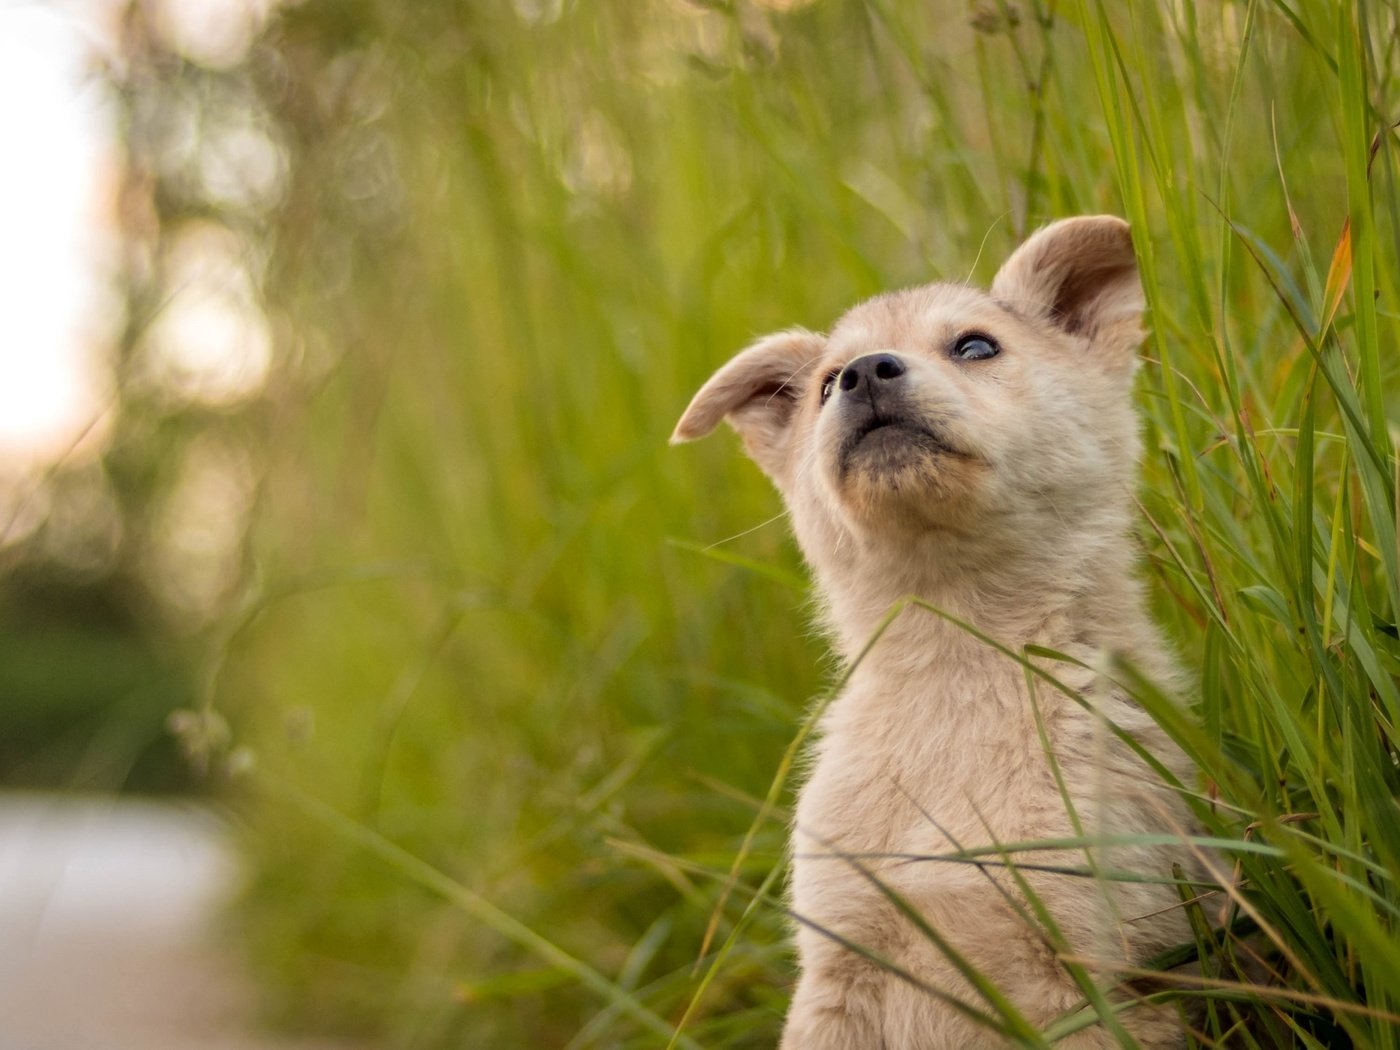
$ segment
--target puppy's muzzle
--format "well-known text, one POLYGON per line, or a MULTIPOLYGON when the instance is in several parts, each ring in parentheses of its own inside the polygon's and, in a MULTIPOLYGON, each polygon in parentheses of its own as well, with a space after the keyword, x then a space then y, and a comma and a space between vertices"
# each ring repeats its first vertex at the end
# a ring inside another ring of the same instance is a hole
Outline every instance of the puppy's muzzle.
POLYGON ((884 432, 872 464, 888 466, 902 461, 912 452, 963 455, 948 444, 929 419, 910 400, 913 392, 907 367, 901 358, 893 353, 881 352, 860 357, 847 364, 838 375, 836 384, 840 391, 839 416, 842 432, 836 458, 839 473, 843 477, 850 468, 856 451, 876 431, 884 432))

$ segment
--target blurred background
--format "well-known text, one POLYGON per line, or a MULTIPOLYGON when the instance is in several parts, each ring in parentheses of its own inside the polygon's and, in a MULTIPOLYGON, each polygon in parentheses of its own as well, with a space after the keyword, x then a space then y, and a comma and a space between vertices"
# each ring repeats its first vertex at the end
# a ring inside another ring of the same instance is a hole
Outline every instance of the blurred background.
MULTIPOLYGON (((1144 386, 1149 442, 1143 545, 1163 616, 1193 667, 1202 659, 1200 597, 1172 574, 1198 557, 1177 503, 1181 465, 1212 446, 1219 347, 1236 353, 1245 399, 1297 401, 1301 355, 1283 308, 1219 219, 1228 212, 1281 268, 1329 256, 1347 214, 1332 3, 1089 3, 864 0, 70 0, 0 0, 0 112, 9 143, 0 183, 0 787, 0 913, 8 917, 11 1003, 44 1004, 26 1045, 69 1045, 95 1023, 98 979, 41 959, 99 921, 82 909, 107 893, 130 922, 106 936, 118 960, 153 938, 186 912, 206 947, 142 981, 165 1028, 209 1046, 238 1028, 378 1047, 654 1046, 691 1004, 711 913, 726 954, 686 1023, 703 1046, 772 1046, 791 978, 780 909, 755 892, 781 854, 781 820, 762 824, 737 875, 745 889, 717 908, 721 886, 804 708, 830 671, 776 497, 727 436, 676 451, 665 444, 676 417, 708 373, 758 334, 797 323, 821 329, 859 297, 931 279, 986 280, 1020 237, 1051 217, 1107 210, 1136 217, 1139 252, 1160 271, 1144 386), (1169 347, 1204 405, 1171 425, 1169 347), (197 1021, 178 973, 216 991, 197 1021)), ((1393 9, 1368 6, 1359 19, 1372 98, 1394 85, 1393 9)), ((1376 191, 1393 195, 1393 164, 1383 151, 1376 191)))

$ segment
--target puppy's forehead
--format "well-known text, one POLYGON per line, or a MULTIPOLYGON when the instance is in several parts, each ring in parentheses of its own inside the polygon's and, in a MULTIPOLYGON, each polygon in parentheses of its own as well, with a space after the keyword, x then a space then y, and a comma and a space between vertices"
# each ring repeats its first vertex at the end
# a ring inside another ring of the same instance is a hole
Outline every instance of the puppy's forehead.
POLYGON ((940 283, 884 294, 857 305, 840 318, 831 333, 832 348, 872 344, 894 347, 931 336, 989 327, 1013 317, 1008 308, 983 291, 966 285, 940 283))

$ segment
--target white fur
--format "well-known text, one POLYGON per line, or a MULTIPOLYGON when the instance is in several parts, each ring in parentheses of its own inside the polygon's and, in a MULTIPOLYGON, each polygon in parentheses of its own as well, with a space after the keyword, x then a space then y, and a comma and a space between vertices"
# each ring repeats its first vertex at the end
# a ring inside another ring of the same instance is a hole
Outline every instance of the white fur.
MULTIPOLYGON (((727 417, 782 493, 800 545, 821 589, 824 620, 840 657, 853 661, 895 602, 916 595, 1014 650, 1042 646, 1094 666, 1106 652, 1120 653, 1161 682, 1175 674, 1133 573, 1132 494, 1139 443, 1130 390, 1143 301, 1126 224, 1109 216, 1056 222, 1021 245, 998 274, 990 294, 959 285, 933 285, 880 297, 851 310, 825 338, 799 329, 766 338, 728 364, 699 392, 677 428, 677 441, 701 436, 727 417), (936 439, 935 451, 902 440, 899 427, 869 436, 843 461, 854 406, 840 388, 821 406, 822 381, 858 357, 887 350, 904 362, 899 409, 936 439), (987 361, 959 361, 949 351, 970 331, 993 337, 1002 352, 987 361)), ((1042 934, 1007 901, 1025 902, 1013 878, 1001 867, 900 858, 1076 834, 1036 726, 1036 708, 1084 832, 1158 832, 1187 825, 1184 809, 1104 723, 1116 723, 1185 778, 1182 757, 1138 707, 1089 669, 1041 659, 1076 695, 1039 683, 1032 695, 1022 666, 953 623, 914 607, 898 618, 857 666, 823 718, 811 773, 797 805, 791 889, 802 972, 783 1037, 784 1050, 968 1048, 1001 1044, 947 1001, 951 996, 986 1014, 993 1011, 941 950, 890 902, 877 880, 917 910, 947 944, 1004 991, 1031 1023, 1043 1026, 1084 999, 1042 934), (844 939, 897 964, 912 982, 849 950, 844 939)), ((1136 963, 1189 936, 1173 887, 1022 870, 1076 955, 1136 963)), ((1141 1047, 1164 1050, 1184 1044, 1175 1010, 1136 1006, 1120 1016, 1141 1047)), ((1094 863, 1166 878, 1182 849, 1121 847, 1095 849, 1094 863)), ((1085 850, 1018 854, 1021 863, 1085 867, 1085 850)), ((1117 1040, 1097 1025, 1059 1043, 1065 1047, 1115 1046, 1117 1040)))

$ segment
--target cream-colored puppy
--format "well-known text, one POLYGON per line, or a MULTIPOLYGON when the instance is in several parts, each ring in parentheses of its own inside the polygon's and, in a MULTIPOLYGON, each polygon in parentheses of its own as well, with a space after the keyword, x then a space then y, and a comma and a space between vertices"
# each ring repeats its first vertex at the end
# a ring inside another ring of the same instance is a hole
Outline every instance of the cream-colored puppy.
MULTIPOLYGON (((1106 652, 1120 653, 1160 682, 1172 678, 1171 660, 1150 621, 1134 571, 1133 492, 1139 437, 1130 390, 1144 305, 1128 226, 1105 215, 1058 221, 1029 238, 1005 263, 988 292, 957 284, 936 284, 877 297, 850 310, 826 337, 797 328, 764 338, 725 365, 698 393, 677 426, 674 441, 698 439, 727 418, 786 501, 797 538, 820 587, 825 621, 841 657, 852 662, 899 599, 917 595, 1014 650, 1040 646, 1078 659, 1084 666, 1041 660, 1075 695, 1028 683, 1024 667, 952 622, 917 607, 903 612, 858 665, 823 717, 813 770, 798 799, 791 890, 802 971, 782 1041, 786 1050, 963 1050, 1006 1043, 971 1015, 996 1013, 947 955, 948 948, 997 986, 1031 1025, 1042 1026, 1086 999, 998 857, 986 866, 924 858, 956 850, 1087 834, 1128 835, 1184 827, 1185 809, 1107 724, 1117 725, 1184 778, 1181 756, 1139 707, 1089 670, 1106 652), (888 890, 909 904, 946 944, 941 948, 894 904, 888 890), (902 974, 878 965, 852 945, 897 965, 902 974)), ((1024 878, 1075 955, 1135 964, 1189 937, 1173 886, 1110 878, 1115 871, 1167 878, 1181 848, 1108 845, 1014 855, 1024 878), (1097 868, 1101 879, 1044 868, 1097 868)), ((1176 1011, 1133 1005, 1120 1015, 1124 1028, 1148 1050, 1183 1045, 1176 1011)), ((1062 1047, 1110 1047, 1121 1041, 1100 1025, 1062 1040, 1062 1047)))

